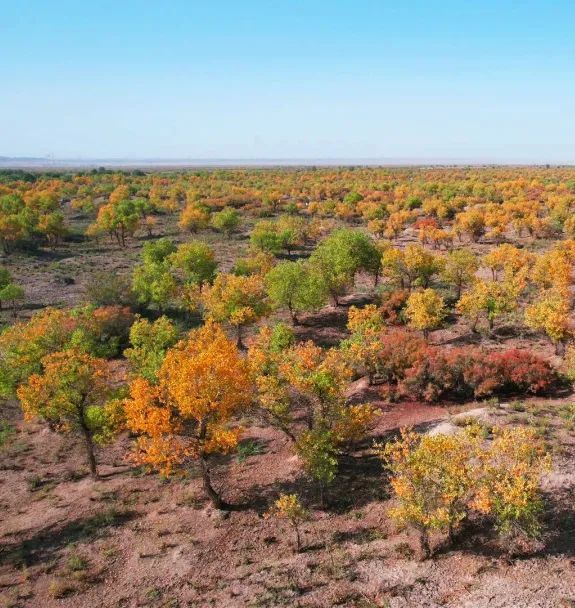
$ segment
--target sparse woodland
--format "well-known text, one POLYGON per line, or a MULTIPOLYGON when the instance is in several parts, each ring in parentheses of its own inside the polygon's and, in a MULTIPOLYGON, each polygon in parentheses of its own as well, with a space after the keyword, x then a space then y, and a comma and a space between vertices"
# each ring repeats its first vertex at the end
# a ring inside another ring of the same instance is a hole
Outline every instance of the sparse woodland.
POLYGON ((573 313, 573 270, 575 262, 575 169, 558 167, 486 168, 350 168, 181 171, 0 172, 0 303, 1 483, 0 588, 5 606, 455 606, 488 606, 489 573, 506 578, 501 593, 520 593, 534 576, 539 586, 522 606, 574 606, 572 565, 575 426, 575 319, 573 313))

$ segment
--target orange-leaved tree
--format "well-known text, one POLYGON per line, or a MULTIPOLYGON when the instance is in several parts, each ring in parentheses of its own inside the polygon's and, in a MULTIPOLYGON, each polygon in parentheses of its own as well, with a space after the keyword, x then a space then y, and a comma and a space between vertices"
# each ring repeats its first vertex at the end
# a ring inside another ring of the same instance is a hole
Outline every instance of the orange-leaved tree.
POLYGON ((214 453, 228 453, 237 446, 240 430, 229 426, 233 417, 252 404, 252 384, 247 361, 242 357, 234 343, 229 340, 219 325, 209 321, 204 326, 191 332, 188 337, 169 350, 159 371, 157 385, 139 377, 130 384, 130 395, 124 405, 128 429, 139 435, 135 445, 134 460, 167 475, 196 461, 200 465, 205 492, 216 508, 224 508, 226 504, 211 482, 208 458, 214 453))
POLYGON ((97 479, 97 466, 94 451, 94 442, 104 441, 112 436, 119 426, 118 410, 114 402, 106 402, 111 390, 108 378, 107 362, 76 350, 67 350, 48 355, 42 361, 43 372, 29 376, 27 382, 18 388, 17 393, 27 420, 38 416, 60 432, 72 432, 81 435, 84 441, 91 475, 97 479))

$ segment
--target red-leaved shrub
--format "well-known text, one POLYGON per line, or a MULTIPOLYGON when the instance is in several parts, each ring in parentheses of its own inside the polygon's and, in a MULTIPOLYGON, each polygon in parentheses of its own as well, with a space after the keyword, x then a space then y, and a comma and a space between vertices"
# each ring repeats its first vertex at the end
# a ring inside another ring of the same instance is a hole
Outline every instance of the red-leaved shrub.
POLYGON ((470 347, 447 349, 429 346, 408 338, 409 332, 397 332, 386 337, 382 344, 381 354, 386 359, 380 363, 388 373, 382 377, 388 385, 388 395, 434 402, 443 399, 463 399, 475 397, 487 397, 493 395, 530 393, 535 394, 544 392, 550 388, 556 379, 556 373, 549 363, 540 357, 527 351, 515 349, 501 352, 490 352, 480 348, 470 347))
POLYGON ((547 391, 556 378, 555 372, 549 363, 538 356, 528 351, 514 349, 501 352, 482 353, 484 357, 478 357, 475 363, 466 373, 466 379, 473 387, 475 396, 485 396, 496 393, 503 393, 526 392, 535 394, 547 391))

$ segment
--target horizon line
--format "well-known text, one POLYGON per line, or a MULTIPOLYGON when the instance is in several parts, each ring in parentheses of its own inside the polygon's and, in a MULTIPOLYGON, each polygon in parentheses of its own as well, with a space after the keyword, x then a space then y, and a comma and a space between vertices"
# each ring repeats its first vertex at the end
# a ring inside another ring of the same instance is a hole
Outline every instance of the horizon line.
POLYGON ((500 159, 453 157, 243 157, 199 157, 193 158, 179 157, 68 157, 34 156, 0 156, 0 168, 72 168, 118 166, 138 168, 154 166, 159 167, 208 167, 283 166, 357 166, 371 167, 432 166, 543 166, 563 167, 575 166, 575 162, 571 160, 561 161, 552 161, 529 159, 500 159))

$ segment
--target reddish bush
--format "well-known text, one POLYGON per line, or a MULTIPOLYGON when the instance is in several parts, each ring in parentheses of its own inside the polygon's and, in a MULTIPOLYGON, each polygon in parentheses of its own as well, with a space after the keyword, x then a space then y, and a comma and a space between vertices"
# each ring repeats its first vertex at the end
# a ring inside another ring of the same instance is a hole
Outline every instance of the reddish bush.
POLYGON ((414 365, 406 371, 405 377, 401 383, 400 392, 404 395, 421 399, 430 402, 436 401, 448 396, 454 398, 465 398, 473 396, 473 389, 466 380, 465 375, 468 368, 474 365, 476 357, 476 349, 470 348, 463 348, 444 350, 428 347, 426 351, 422 351, 414 365))
POLYGON ((495 393, 518 392, 541 393, 550 388, 556 377, 554 370, 549 363, 538 356, 523 350, 513 349, 508 351, 488 353, 474 364, 472 368, 467 371, 466 378, 473 385, 475 396, 483 396, 495 393))
POLYGON ((403 312, 406 306, 408 297, 411 293, 407 290, 399 289, 383 296, 380 310, 383 320, 389 325, 399 325, 404 323, 403 312))
POLYGON ((436 229, 440 228, 438 221, 434 218, 428 217, 418 219, 413 225, 413 228, 419 230, 424 229, 422 230, 429 229, 436 229))
POLYGON ((423 352, 428 350, 428 346, 424 340, 413 332, 399 329, 394 329, 381 335, 381 339, 377 353, 377 374, 383 382, 396 384, 404 378, 407 370, 416 364, 417 361, 423 356, 423 352))
POLYGON ((403 378, 399 380, 398 393, 406 397, 422 399, 429 402, 437 401, 443 398, 457 399, 474 397, 485 397, 496 394, 515 393, 540 393, 549 389, 556 378, 555 372, 548 362, 527 351, 515 350, 490 353, 478 348, 466 348, 443 350, 430 347, 418 352, 413 365, 405 369, 403 378))

